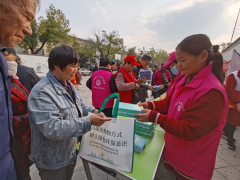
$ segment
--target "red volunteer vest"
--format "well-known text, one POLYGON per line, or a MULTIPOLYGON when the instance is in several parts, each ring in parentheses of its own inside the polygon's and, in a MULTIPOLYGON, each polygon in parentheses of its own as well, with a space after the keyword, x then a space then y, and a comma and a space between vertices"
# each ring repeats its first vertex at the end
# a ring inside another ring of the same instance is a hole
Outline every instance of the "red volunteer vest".
MULTIPOLYGON (((122 66, 117 72, 115 75, 116 78, 116 75, 119 71, 124 75, 125 79, 125 83, 129 83, 133 82, 136 83, 136 79, 135 75, 133 71, 131 71, 131 74, 122 66)), ((132 103, 132 101, 133 91, 135 90, 121 91, 118 90, 118 92, 120 96, 120 102, 128 103, 132 103)))

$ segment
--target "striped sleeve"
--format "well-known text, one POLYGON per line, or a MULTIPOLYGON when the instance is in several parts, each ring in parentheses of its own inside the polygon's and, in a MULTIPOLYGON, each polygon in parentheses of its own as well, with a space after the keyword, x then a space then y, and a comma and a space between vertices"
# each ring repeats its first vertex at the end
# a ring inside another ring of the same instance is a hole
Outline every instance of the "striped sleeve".
POLYGON ((154 110, 151 110, 148 119, 149 122, 156 122, 167 132, 173 135, 188 141, 194 141, 199 139, 206 135, 218 127, 221 117, 222 112, 225 104, 223 96, 221 92, 217 90, 212 90, 207 93, 194 102, 188 109, 185 109, 182 119, 177 119, 161 114, 154 110))
POLYGON ((153 110, 155 110, 162 113, 167 113, 168 111, 169 106, 171 101, 171 95, 170 95, 165 98, 165 99, 157 101, 150 102, 146 102, 148 103, 148 109, 153 110))

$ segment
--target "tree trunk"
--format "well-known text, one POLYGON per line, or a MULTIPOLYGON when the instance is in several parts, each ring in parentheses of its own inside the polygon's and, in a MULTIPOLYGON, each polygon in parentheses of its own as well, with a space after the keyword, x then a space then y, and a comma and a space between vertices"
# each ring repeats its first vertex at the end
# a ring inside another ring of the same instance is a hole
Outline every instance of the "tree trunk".
POLYGON ((47 34, 44 41, 43 40, 41 47, 33 54, 37 54, 40 50, 41 51, 47 41, 48 35, 50 34, 47 34))
POLYGON ((40 48, 35 52, 34 53, 34 54, 38 54, 42 49, 46 43, 46 40, 44 40, 40 48))
POLYGON ((34 48, 28 48, 31 50, 31 54, 34 54, 34 48))

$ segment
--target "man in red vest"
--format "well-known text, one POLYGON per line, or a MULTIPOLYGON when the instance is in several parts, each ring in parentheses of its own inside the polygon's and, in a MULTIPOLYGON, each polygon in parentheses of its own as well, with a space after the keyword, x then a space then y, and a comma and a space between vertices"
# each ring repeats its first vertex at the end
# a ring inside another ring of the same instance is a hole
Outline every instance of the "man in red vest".
POLYGON ((141 79, 137 80, 136 79, 134 72, 132 71, 135 65, 136 66, 141 66, 137 61, 136 56, 132 55, 128 55, 124 60, 124 65, 119 69, 115 75, 117 88, 118 88, 118 92, 120 96, 120 102, 129 103, 131 103, 134 89, 138 89, 140 86, 142 82, 139 80, 141 79))

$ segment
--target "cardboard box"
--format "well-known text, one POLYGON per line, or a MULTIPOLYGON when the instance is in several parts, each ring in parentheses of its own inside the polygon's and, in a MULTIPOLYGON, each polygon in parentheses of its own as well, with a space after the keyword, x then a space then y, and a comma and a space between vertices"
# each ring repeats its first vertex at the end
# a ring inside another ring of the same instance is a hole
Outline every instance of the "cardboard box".
POLYGON ((139 128, 135 128, 135 133, 140 136, 144 136, 144 137, 152 139, 154 132, 154 128, 150 131, 145 129, 139 128))
POLYGON ((134 151, 140 154, 143 150, 144 149, 146 144, 147 144, 148 141, 144 139, 136 134, 135 134, 134 149, 134 151))
POLYGON ((118 112, 118 116, 122 116, 132 118, 137 118, 137 117, 133 115, 135 114, 141 114, 144 112, 140 111, 144 108, 143 107, 135 104, 124 103, 120 102, 119 105, 118 112))
POLYGON ((135 126, 136 130, 138 128, 146 129, 144 130, 151 131, 154 127, 154 123, 149 122, 143 123, 136 120, 135 122, 135 126))

